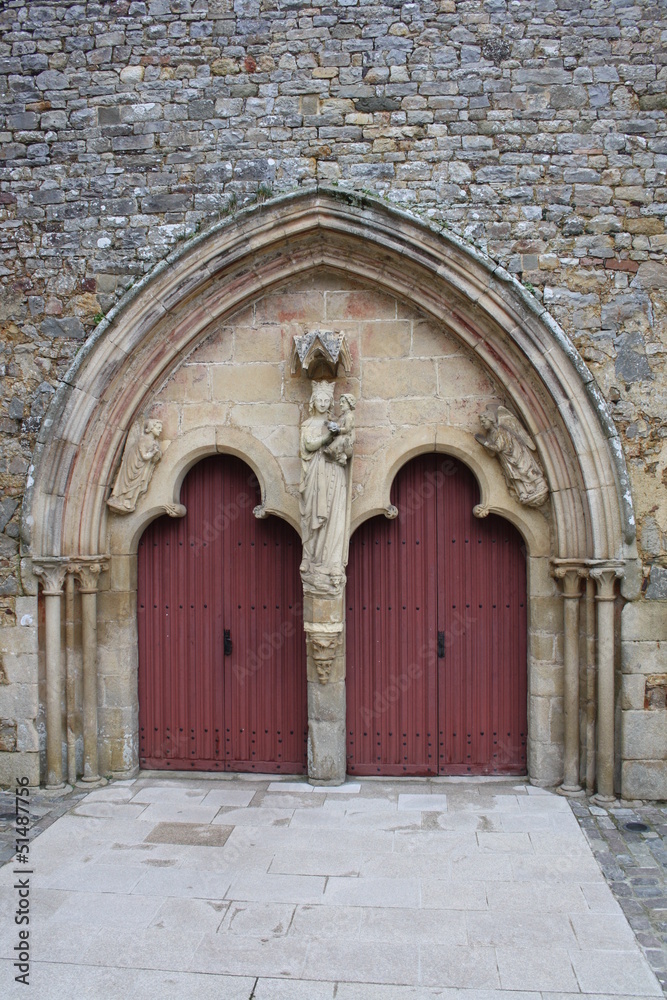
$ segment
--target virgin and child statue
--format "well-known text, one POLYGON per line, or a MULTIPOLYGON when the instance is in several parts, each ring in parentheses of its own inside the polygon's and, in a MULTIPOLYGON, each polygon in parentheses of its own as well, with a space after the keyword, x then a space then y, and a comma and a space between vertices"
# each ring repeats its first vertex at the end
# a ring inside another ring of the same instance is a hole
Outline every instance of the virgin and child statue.
POLYGON ((348 547, 350 483, 350 463, 354 442, 354 397, 348 394, 341 395, 341 416, 334 420, 334 384, 320 380, 313 385, 309 406, 309 416, 302 422, 300 438, 300 453, 302 468, 300 487, 300 508, 302 528, 303 556, 300 569, 305 593, 330 596, 338 595, 344 586, 348 547))

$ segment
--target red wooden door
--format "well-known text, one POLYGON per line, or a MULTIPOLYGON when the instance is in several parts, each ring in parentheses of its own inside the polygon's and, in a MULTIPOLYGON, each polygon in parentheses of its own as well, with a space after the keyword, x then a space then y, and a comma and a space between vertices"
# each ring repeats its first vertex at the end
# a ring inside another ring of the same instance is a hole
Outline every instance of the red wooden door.
POLYGON ((247 464, 232 456, 215 456, 198 463, 185 478, 180 496, 188 511, 184 519, 159 518, 148 527, 140 542, 138 559, 139 698, 140 760, 144 768, 305 773, 306 767, 307 717, 305 644, 302 625, 299 567, 302 546, 294 530, 277 516, 259 521, 252 512, 260 497, 257 482, 247 464))
POLYGON ((514 528, 501 517, 475 518, 471 511, 480 498, 476 481, 466 466, 448 457, 426 454, 407 464, 396 477, 391 497, 400 514, 395 521, 376 517, 359 528, 351 540, 347 590, 347 768, 353 774, 520 774, 526 771, 527 694, 526 687, 526 574, 522 540, 514 528))

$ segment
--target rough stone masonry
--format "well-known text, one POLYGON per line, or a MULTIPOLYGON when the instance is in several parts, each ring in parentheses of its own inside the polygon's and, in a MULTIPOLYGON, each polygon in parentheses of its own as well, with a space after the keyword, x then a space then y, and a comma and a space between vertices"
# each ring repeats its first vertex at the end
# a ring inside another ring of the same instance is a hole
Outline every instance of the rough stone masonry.
MULTIPOLYGON (((667 584, 667 427, 665 214, 667 210, 667 3, 657 2, 550 0, 426 0, 416 3, 343 0, 319 7, 300 0, 154 0, 150 2, 72 3, 5 1, 0 8, 0 301, 2 398, 0 402, 0 618, 8 636, 22 626, 22 637, 3 643, 0 685, 22 685, 21 655, 36 648, 37 615, 20 574, 22 497, 30 480, 34 442, 55 390, 79 348, 124 291, 178 244, 251 203, 318 182, 378 196, 458 235, 515 274, 565 328, 595 376, 621 433, 632 484, 644 578, 626 655, 658 679, 667 669, 654 624, 664 618, 667 584)), ((18 750, 26 736, 0 686, 0 750, 18 750)), ((646 706, 644 688, 632 681, 624 688, 625 709, 665 713, 659 697, 646 706)))

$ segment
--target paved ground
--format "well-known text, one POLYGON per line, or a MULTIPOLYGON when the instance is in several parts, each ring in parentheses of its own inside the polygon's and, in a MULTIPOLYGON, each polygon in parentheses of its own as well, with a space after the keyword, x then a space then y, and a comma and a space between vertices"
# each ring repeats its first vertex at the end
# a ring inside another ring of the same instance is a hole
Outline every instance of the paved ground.
MULTIPOLYGON (((143 777, 90 792, 47 828, 30 846, 32 990, 13 984, 12 952, 19 930, 10 919, 18 903, 13 864, 0 869, 0 993, 4 997, 141 999, 254 1000, 454 1000, 557 1000, 661 997, 662 992, 565 799, 518 782, 363 780, 340 789, 313 789, 305 783, 216 777, 211 780, 143 777)), ((618 833, 618 817, 593 814, 580 802, 574 808, 600 852, 616 858, 610 821, 618 833)), ((646 858, 662 863, 646 836, 631 843, 635 869, 657 871, 646 858)))
POLYGON ((571 804, 605 877, 636 935, 638 940, 667 997, 667 807, 664 803, 641 805, 630 808, 618 805, 606 810, 584 801, 574 801, 571 804), (631 828, 638 824, 645 826, 643 832, 631 828))

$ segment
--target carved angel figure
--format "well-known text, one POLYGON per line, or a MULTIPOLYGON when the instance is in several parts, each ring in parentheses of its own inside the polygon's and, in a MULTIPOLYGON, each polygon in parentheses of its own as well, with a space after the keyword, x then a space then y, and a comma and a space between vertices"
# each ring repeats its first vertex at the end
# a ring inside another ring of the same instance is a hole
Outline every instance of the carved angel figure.
POLYGON ((300 489, 300 509, 302 529, 303 556, 300 568, 305 592, 334 595, 339 592, 345 581, 346 543, 346 531, 348 512, 348 488, 347 457, 343 451, 336 457, 328 453, 328 448, 340 433, 340 427, 332 418, 334 384, 321 381, 314 384, 309 405, 309 416, 302 422, 300 438, 300 454, 302 465, 300 489))
POLYGON ((354 410, 356 406, 355 396, 346 393, 340 396, 340 404, 341 414, 337 421, 329 424, 331 430, 337 429, 337 435, 329 446, 324 447, 325 453, 341 465, 346 465, 348 460, 352 457, 355 437, 355 423, 354 410))
POLYGON ((479 418, 485 433, 475 435, 477 441, 489 451, 496 455, 501 465, 510 492, 525 506, 540 506, 547 500, 549 492, 548 485, 538 460, 534 454, 536 447, 533 441, 516 417, 502 405, 491 405, 479 418))
POLYGON ((120 469, 110 497, 107 501, 108 506, 116 513, 123 514, 133 512, 140 496, 147 491, 155 466, 163 455, 158 440, 162 430, 162 423, 158 420, 148 419, 142 423, 137 421, 130 430, 123 455, 120 469))

